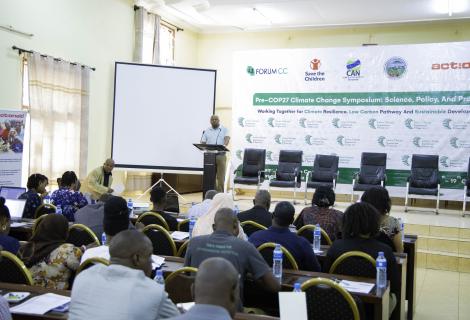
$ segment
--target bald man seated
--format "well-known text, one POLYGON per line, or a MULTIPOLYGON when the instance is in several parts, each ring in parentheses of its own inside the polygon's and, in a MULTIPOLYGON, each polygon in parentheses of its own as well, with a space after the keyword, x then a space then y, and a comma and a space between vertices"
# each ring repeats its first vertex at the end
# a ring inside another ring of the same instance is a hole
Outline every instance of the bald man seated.
POLYGON ((105 161, 103 165, 95 169, 89 173, 82 188, 82 192, 86 192, 91 194, 91 199, 98 200, 104 193, 113 193, 114 190, 111 187, 113 179, 112 178, 112 171, 115 164, 114 160, 109 158, 105 161))
POLYGON ((238 218, 240 222, 249 221, 253 221, 259 223, 267 228, 271 227, 272 223, 272 215, 269 211, 270 206, 271 202, 271 196, 268 190, 258 190, 253 201, 254 207, 248 210, 239 213, 238 218))
MULTIPOLYGON (((226 259, 231 262, 241 276, 240 285, 242 287, 246 276, 249 272, 254 279, 258 280, 265 289, 271 292, 278 292, 280 289, 280 284, 274 277, 269 267, 261 255, 251 243, 237 238, 239 225, 238 220, 231 209, 227 208, 221 208, 216 213, 213 226, 214 231, 212 234, 193 238, 189 243, 185 259, 185 266, 189 266, 199 268, 202 262, 209 258, 216 257, 221 257, 226 259)), ((238 311, 242 311, 242 302, 238 307, 238 311)), ((240 295, 242 299, 243 288, 240 288, 240 295)))
POLYGON ((69 320, 80 319, 88 319, 113 320, 117 319, 138 320, 148 320, 163 319, 178 316, 179 312, 168 296, 162 285, 158 284, 149 277, 152 271, 151 256, 153 249, 151 241, 143 234, 135 230, 127 230, 119 233, 112 239, 109 247, 110 257, 110 266, 98 264, 79 273, 74 282, 71 297, 71 302, 69 316, 69 320))
POLYGON ((207 319, 216 320, 230 320, 235 315, 238 303, 239 295, 239 281, 238 272, 230 262, 223 258, 214 257, 204 260, 200 265, 194 282, 193 292, 196 304, 187 312, 183 315, 170 319, 175 320, 203 320, 207 319))

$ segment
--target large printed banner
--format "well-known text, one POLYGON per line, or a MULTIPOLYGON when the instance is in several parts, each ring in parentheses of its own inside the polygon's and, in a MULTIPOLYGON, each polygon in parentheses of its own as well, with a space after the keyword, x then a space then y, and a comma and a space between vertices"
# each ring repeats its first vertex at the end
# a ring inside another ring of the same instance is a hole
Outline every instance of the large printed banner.
POLYGON ((311 169, 316 154, 337 154, 340 158, 340 183, 344 192, 349 192, 353 174, 359 170, 361 152, 387 152, 387 166, 388 186, 393 196, 403 196, 413 154, 435 154, 440 156, 440 170, 443 199, 462 199, 462 190, 470 154, 470 42, 431 44, 342 48, 270 50, 237 52, 234 57, 233 74, 233 116, 232 165, 236 168, 242 164, 244 148, 263 148, 267 150, 267 166, 275 168, 280 150, 303 150, 303 173, 311 169))
POLYGON ((24 134, 26 118, 26 113, 20 111, 0 110, 0 186, 21 186, 22 169, 23 149, 24 134))

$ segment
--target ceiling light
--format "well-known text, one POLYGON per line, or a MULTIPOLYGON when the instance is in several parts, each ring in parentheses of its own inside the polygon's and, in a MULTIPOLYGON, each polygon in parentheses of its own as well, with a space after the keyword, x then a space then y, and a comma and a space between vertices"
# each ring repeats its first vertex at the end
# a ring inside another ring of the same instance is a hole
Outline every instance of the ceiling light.
POLYGON ((460 13, 465 11, 469 8, 469 4, 468 0, 434 0, 433 3, 433 7, 434 11, 440 14, 448 14, 448 16, 451 16, 456 13, 460 13))

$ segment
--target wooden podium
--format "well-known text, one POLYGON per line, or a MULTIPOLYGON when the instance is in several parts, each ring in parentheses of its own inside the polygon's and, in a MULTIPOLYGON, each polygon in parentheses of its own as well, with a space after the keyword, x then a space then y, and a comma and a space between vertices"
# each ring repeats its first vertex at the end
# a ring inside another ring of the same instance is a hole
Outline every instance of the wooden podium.
POLYGON ((216 160, 216 156, 221 153, 230 152, 224 145, 200 144, 192 144, 197 148, 203 152, 204 152, 203 165, 203 194, 202 196, 204 201, 205 193, 209 190, 213 190, 216 186, 216 177, 217 169, 216 160))

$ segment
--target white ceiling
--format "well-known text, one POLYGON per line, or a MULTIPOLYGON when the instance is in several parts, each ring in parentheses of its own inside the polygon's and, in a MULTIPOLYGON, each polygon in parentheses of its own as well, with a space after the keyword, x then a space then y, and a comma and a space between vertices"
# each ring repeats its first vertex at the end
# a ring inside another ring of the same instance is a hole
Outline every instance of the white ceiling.
POLYGON ((159 13, 162 17, 199 32, 218 32, 268 30, 275 30, 295 28, 324 27, 356 25, 383 24, 460 19, 470 19, 470 0, 306 0, 302 1, 294 0, 163 0, 135 0, 135 4, 143 6, 149 11, 159 13), (452 16, 448 14, 449 4, 452 9, 452 16))

